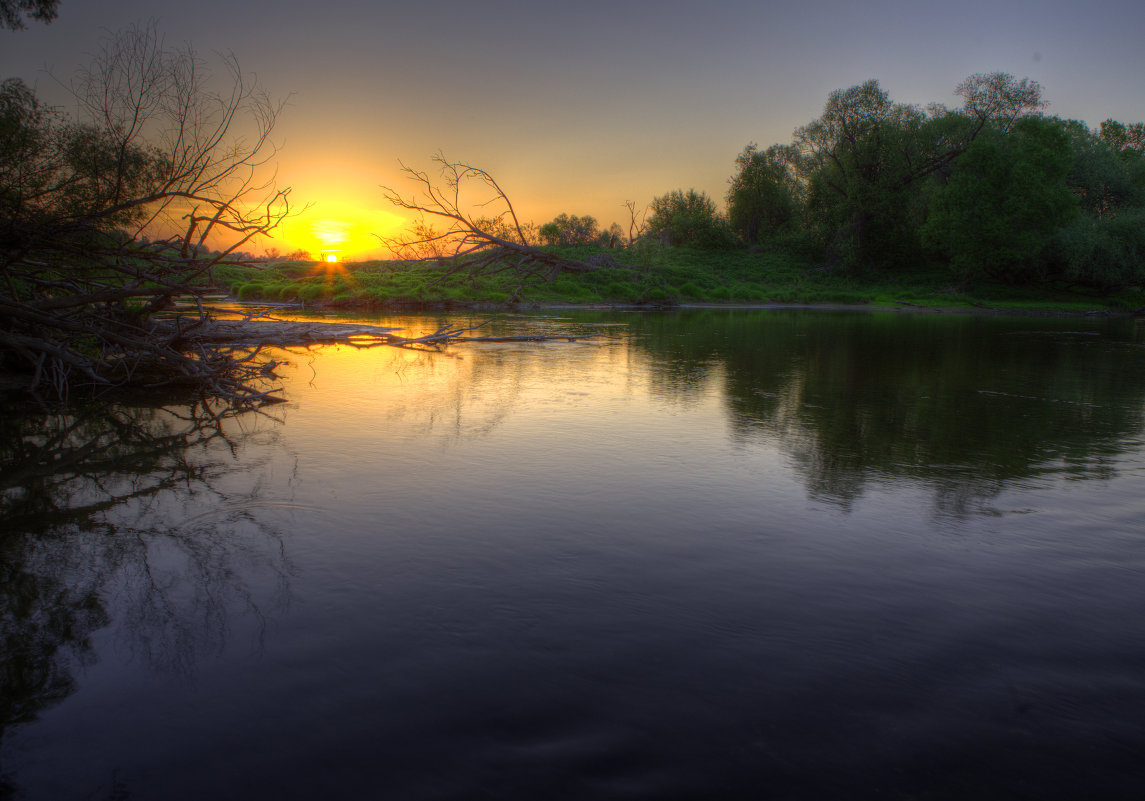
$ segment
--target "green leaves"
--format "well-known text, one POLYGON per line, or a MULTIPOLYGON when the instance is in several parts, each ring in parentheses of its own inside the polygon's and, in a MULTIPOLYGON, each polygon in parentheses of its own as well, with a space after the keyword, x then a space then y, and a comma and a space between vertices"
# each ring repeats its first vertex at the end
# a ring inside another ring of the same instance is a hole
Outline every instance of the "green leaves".
POLYGON ((1039 118, 1026 118, 1017 122, 1009 134, 996 130, 977 138, 958 161, 949 183, 937 194, 923 235, 931 245, 948 256, 950 265, 964 282, 982 276, 1014 282, 1032 278, 1042 263, 1042 252, 1051 235, 1077 214, 1077 201, 1064 182, 1073 159, 1068 136, 1058 122, 1039 118))
POLYGON ((715 249, 735 246, 738 242, 727 221, 717 210, 714 202, 704 193, 691 189, 686 192, 682 190, 674 190, 653 200, 651 204, 651 214, 647 223, 651 236, 659 236, 669 245, 694 247, 704 249, 715 249))
POLYGON ((738 172, 732 179, 727 197, 730 225, 747 244, 755 244, 788 230, 796 222, 800 209, 800 186, 795 171, 799 152, 792 146, 773 146, 764 151, 759 151, 754 144, 748 146, 736 160, 738 172))

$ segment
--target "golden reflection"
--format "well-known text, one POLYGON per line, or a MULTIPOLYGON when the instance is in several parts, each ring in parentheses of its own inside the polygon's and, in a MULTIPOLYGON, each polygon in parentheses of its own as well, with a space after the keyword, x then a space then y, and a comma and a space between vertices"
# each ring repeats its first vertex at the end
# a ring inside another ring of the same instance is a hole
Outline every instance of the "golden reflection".
MULTIPOLYGON (((288 377, 288 394, 299 398, 312 392, 318 400, 306 408, 325 411, 305 415, 308 433, 334 442, 377 441, 374 447, 384 453, 387 433, 400 423, 405 433, 438 438, 450 442, 482 437, 513 419, 514 436, 541 437, 555 419, 568 415, 592 399, 621 399, 632 395, 633 371, 624 368, 631 353, 617 342, 554 343, 554 347, 519 344, 456 347, 440 353, 385 347, 364 350, 343 346, 317 346, 304 357, 285 355, 281 375, 288 377), (553 359, 551 350, 560 348, 560 359, 553 359)), ((399 328, 402 334, 411 337, 433 332, 439 321, 397 317, 369 320, 371 324, 399 328)), ((576 416, 568 418, 569 424, 578 424, 576 416)))

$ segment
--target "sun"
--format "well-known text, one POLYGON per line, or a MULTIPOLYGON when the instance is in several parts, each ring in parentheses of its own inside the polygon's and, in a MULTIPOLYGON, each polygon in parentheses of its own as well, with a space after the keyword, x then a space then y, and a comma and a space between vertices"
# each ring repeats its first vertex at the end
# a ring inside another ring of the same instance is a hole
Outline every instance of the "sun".
POLYGON ((385 210, 344 201, 321 201, 297 215, 284 221, 275 233, 275 243, 285 254, 300 251, 312 254, 311 258, 329 264, 388 257, 387 252, 379 242, 377 234, 393 235, 407 224, 405 218, 385 210))

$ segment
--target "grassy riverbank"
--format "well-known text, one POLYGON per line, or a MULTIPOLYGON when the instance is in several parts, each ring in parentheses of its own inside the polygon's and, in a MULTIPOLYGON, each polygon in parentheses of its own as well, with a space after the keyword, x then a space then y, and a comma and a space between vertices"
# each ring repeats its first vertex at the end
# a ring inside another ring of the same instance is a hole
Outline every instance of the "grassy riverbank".
POLYGON ((447 276, 448 267, 437 264, 385 261, 333 264, 306 262, 282 262, 257 268, 218 269, 215 279, 219 287, 241 300, 303 303, 316 306, 396 308, 415 304, 458 306, 518 303, 522 305, 670 305, 700 303, 758 304, 771 303, 912 306, 958 309, 991 309, 1003 311, 1124 312, 1145 306, 1145 292, 1138 290, 1102 296, 1052 284, 1020 287, 983 283, 961 288, 949 273, 877 274, 857 277, 802 264, 787 254, 738 251, 696 251, 678 248, 652 248, 602 252, 591 249, 569 249, 561 254, 576 258, 607 257, 605 266, 592 273, 565 274, 551 282, 530 279, 521 290, 512 271, 472 279, 463 272, 447 276))

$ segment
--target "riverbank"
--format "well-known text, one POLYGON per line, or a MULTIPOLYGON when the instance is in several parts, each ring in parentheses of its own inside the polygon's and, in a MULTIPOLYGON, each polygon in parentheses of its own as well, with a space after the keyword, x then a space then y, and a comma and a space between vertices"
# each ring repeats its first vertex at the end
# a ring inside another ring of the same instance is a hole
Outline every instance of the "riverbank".
POLYGON ((564 274, 551 281, 521 280, 511 271, 475 278, 441 263, 386 261, 348 263, 282 262, 255 267, 218 269, 215 279, 218 288, 238 300, 288 304, 310 309, 414 311, 574 308, 775 308, 811 306, 819 308, 857 308, 978 313, 1127 314, 1145 307, 1145 292, 1134 289, 1103 297, 1071 287, 1050 284, 1020 287, 985 283, 957 286, 948 273, 936 271, 904 275, 885 273, 855 276, 803 264, 782 253, 718 252, 663 248, 607 256, 601 268, 590 273, 564 274))

